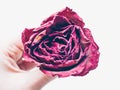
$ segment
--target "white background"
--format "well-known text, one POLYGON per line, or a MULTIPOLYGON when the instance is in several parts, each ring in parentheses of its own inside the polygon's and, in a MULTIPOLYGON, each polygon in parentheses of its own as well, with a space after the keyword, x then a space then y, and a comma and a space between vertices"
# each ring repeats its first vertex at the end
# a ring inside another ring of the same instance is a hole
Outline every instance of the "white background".
POLYGON ((79 14, 83 19, 86 24, 85 28, 86 27, 90 28, 92 32, 94 38, 96 42, 99 46, 101 55, 100 56, 99 64, 98 68, 93 71, 92 71, 87 75, 83 77, 72 77, 56 79, 51 82, 44 87, 43 90, 120 90, 120 39, 120 5, 119 0, 42 0, 0 0, 0 45, 1 47, 6 45, 10 41, 18 35, 20 35, 23 30, 27 27, 27 28, 38 27, 40 24, 42 20, 43 20, 55 12, 59 11, 67 6, 71 8, 79 14))

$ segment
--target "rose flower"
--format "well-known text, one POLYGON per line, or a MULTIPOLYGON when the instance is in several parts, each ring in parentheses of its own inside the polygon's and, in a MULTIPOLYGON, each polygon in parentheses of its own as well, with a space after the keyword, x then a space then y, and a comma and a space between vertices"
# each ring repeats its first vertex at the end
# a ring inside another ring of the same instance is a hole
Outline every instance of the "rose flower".
POLYGON ((97 67, 99 58, 99 48, 96 43, 95 43, 90 31, 88 28, 84 28, 84 23, 81 17, 78 16, 76 12, 72 11, 70 8, 66 7, 66 8, 52 15, 46 19, 41 23, 40 27, 36 28, 29 29, 25 29, 22 33, 22 40, 24 47, 24 59, 29 62, 33 62, 37 64, 41 71, 46 74, 52 76, 56 76, 56 75, 60 77, 75 76, 81 76, 86 75, 89 71, 94 69, 97 67))

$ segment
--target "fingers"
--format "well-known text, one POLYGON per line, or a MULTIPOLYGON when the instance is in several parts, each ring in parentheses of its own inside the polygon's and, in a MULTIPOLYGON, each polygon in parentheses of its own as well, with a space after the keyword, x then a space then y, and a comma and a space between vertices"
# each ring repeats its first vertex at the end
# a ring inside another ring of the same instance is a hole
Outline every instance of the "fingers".
POLYGON ((21 60, 23 53, 23 49, 24 51, 23 45, 20 38, 16 39, 18 40, 15 40, 12 42, 11 43, 4 51, 4 53, 7 57, 12 59, 16 62, 19 60, 21 60))
POLYGON ((4 67, 8 69, 6 70, 12 72, 19 71, 20 71, 20 70, 17 64, 15 63, 22 58, 23 50, 23 46, 20 40, 20 37, 19 39, 12 41, 11 44, 8 45, 4 45, 6 46, 2 48, 0 54, 0 56, 2 64, 4 64, 4 67))
POLYGON ((18 68, 22 70, 29 70, 35 67, 36 65, 36 64, 32 62, 28 62, 23 60, 23 54, 24 48, 22 42, 20 38, 16 39, 18 40, 15 40, 12 42, 11 43, 3 52, 4 56, 5 54, 6 59, 4 59, 10 63, 8 64, 10 64, 16 68, 18 68))

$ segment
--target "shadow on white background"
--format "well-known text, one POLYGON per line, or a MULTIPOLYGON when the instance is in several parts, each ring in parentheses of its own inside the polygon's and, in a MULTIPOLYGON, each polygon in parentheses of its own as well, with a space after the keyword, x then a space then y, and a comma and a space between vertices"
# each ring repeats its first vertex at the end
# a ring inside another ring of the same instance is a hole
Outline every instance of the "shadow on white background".
POLYGON ((90 28, 93 36, 96 42, 99 46, 101 55, 100 56, 99 65, 97 69, 93 71, 92 71, 87 75, 83 77, 72 77, 56 79, 51 82, 45 86, 42 90, 94 90, 119 90, 120 88, 119 84, 120 82, 120 75, 119 71, 120 67, 120 62, 119 58, 120 54, 120 39, 119 41, 120 35, 120 23, 119 0, 73 0, 58 0, 60 1, 54 0, 43 0, 45 1, 39 0, 1 0, 0 3, 0 47, 4 47, 5 46, 11 41, 21 34, 21 33, 24 29, 25 28, 30 28, 37 27, 40 25, 41 21, 48 17, 52 14, 66 7, 67 6, 71 8, 79 14, 83 19, 86 24, 85 28, 86 27, 90 28))

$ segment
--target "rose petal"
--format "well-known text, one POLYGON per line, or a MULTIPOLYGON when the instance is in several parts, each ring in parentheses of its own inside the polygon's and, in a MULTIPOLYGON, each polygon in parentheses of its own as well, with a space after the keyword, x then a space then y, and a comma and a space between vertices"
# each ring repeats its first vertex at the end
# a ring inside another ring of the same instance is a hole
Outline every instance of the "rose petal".
POLYGON ((72 11, 72 9, 71 9, 67 7, 61 11, 56 14, 59 15, 64 16, 70 21, 72 22, 70 23, 74 23, 72 24, 77 25, 81 27, 84 27, 84 23, 82 19, 82 18, 79 17, 76 12, 72 11))
POLYGON ((27 62, 33 62, 38 66, 41 64, 37 62, 29 56, 27 55, 29 54, 24 53, 23 58, 24 56, 23 60, 27 62))
POLYGON ((74 68, 70 70, 66 71, 58 71, 60 72, 56 71, 50 71, 43 69, 40 68, 42 71, 43 72, 48 75, 51 76, 65 77, 72 76, 79 74, 83 71, 85 67, 84 67, 86 63, 87 62, 82 62, 81 64, 74 68))
POLYGON ((99 48, 97 48, 99 47, 94 44, 91 44, 89 48, 86 53, 87 53, 88 57, 87 59, 88 59, 84 69, 83 72, 82 72, 78 75, 82 76, 86 75, 89 71, 95 69, 98 65, 98 61, 100 53, 98 51, 99 48))
POLYGON ((59 30, 62 26, 63 27, 70 25, 70 22, 66 19, 68 18, 64 18, 66 17, 56 15, 54 18, 54 19, 52 27, 53 27, 59 30))
POLYGON ((57 15, 60 16, 58 15, 66 17, 70 22, 71 20, 71 23, 75 23, 73 24, 77 25, 81 27, 84 27, 84 23, 82 19, 82 18, 79 17, 76 12, 72 11, 72 9, 71 9, 67 7, 65 9, 61 10, 61 11, 51 15, 51 16, 44 20, 41 25, 42 25, 48 22, 52 21, 56 14, 57 15))
POLYGON ((28 41, 30 37, 33 33, 34 28, 30 29, 25 28, 24 32, 22 32, 22 40, 23 44, 28 41))

